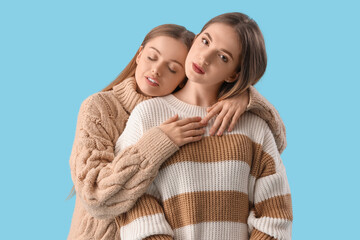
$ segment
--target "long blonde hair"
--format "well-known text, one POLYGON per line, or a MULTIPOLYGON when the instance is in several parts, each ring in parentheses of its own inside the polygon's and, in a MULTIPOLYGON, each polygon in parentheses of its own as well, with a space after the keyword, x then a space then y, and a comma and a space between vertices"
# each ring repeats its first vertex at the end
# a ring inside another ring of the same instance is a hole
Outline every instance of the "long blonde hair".
MULTIPOLYGON (((141 45, 143 48, 151 40, 156 37, 161 36, 166 36, 174 38, 174 39, 182 41, 186 46, 188 50, 189 50, 195 37, 195 34, 184 27, 179 25, 173 24, 164 24, 156 27, 151 30, 145 37, 141 45)), ((135 55, 129 63, 117 77, 117 78, 101 91, 107 91, 111 90, 114 86, 118 84, 127 78, 135 76, 135 72, 137 64, 136 63, 136 59, 140 51, 140 48, 135 55)))
MULTIPOLYGON (((179 25, 173 24, 164 24, 156 27, 151 30, 145 37, 141 45, 143 47, 152 39, 159 36, 166 36, 174 38, 174 39, 182 41, 186 46, 188 50, 189 50, 195 37, 195 34, 184 27, 179 25)), ((102 91, 102 92, 111 90, 115 86, 127 78, 135 76, 135 72, 137 64, 136 63, 136 59, 140 51, 138 50, 135 55, 129 63, 117 77, 114 81, 113 81, 106 87, 102 91)), ((75 187, 73 186, 67 198, 67 200, 71 198, 76 194, 75 187)))
POLYGON ((240 61, 236 71, 239 75, 238 79, 232 83, 225 82, 221 87, 218 95, 218 99, 221 100, 240 94, 252 85, 256 84, 258 82, 265 72, 267 64, 267 57, 264 38, 256 22, 244 14, 237 12, 233 12, 231 13, 226 13, 215 17, 205 24, 200 33, 201 33, 213 23, 222 23, 233 27, 239 38, 239 42, 241 47, 240 61))

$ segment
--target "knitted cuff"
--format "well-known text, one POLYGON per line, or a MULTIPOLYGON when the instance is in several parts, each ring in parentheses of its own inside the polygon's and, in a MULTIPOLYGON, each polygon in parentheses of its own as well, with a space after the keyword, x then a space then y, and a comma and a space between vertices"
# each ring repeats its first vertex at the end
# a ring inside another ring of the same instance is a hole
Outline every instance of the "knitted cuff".
POLYGON ((141 138, 136 145, 139 151, 140 155, 144 157, 144 161, 141 164, 140 168, 146 168, 149 164, 154 165, 160 165, 172 155, 180 149, 161 129, 157 127, 153 127, 144 134, 141 138))

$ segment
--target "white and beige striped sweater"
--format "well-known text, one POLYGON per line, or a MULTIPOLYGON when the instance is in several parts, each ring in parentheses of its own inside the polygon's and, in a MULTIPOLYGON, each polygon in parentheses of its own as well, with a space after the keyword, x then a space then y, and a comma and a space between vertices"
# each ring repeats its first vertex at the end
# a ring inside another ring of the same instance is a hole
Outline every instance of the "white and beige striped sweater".
MULTIPOLYGON (((221 137, 209 136, 208 132, 212 123, 209 124, 204 137, 201 141, 185 145, 161 166, 159 173, 145 195, 141 197, 130 211, 120 216, 120 235, 122 240, 139 239, 204 239, 208 240, 225 239, 291 239, 292 209, 290 191, 284 166, 281 160, 273 135, 265 121, 251 113, 246 112, 241 118, 233 131, 221 137)), ((159 125, 172 116, 178 113, 180 118, 196 116, 205 117, 207 108, 186 104, 172 95, 160 98, 156 98, 143 102, 137 106, 131 114, 125 130, 118 140, 116 146, 116 152, 136 143, 146 131, 159 125)))

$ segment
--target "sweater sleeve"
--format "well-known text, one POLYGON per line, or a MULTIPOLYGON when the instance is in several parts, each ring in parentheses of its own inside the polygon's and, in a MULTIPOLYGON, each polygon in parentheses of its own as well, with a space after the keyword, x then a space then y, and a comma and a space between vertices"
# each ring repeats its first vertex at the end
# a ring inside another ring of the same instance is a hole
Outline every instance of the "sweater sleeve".
POLYGON ((291 239, 291 230, 293 217, 292 214, 292 209, 291 196, 285 169, 276 146, 273 136, 269 129, 267 129, 261 146, 258 146, 256 151, 255 151, 252 169, 252 175, 255 180, 252 190, 249 194, 249 198, 252 203, 248 219, 248 223, 250 231, 250 240, 277 239, 282 239, 287 240, 291 239))
POLYGON ((125 149, 115 157, 114 150, 116 141, 119 135, 118 119, 114 118, 113 114, 109 109, 109 104, 105 104, 105 100, 99 94, 91 96, 83 102, 80 108, 72 153, 70 159, 71 175, 75 188, 76 194, 81 200, 86 210, 93 216, 101 219, 114 217, 129 210, 140 196, 145 193, 146 189, 151 183, 163 161, 164 161, 179 149, 160 129, 156 128, 152 129, 145 133, 137 143, 125 149))
POLYGON ((250 100, 246 110, 251 112, 263 119, 268 125, 271 130, 276 142, 277 147, 279 152, 282 153, 286 147, 287 144, 286 139, 286 131, 285 126, 278 112, 274 106, 265 98, 257 91, 255 87, 251 86, 249 89, 249 96, 250 100))
POLYGON ((153 240, 169 240, 173 239, 173 231, 171 227, 165 218, 164 211, 160 203, 159 194, 154 183, 153 182, 147 191, 147 193, 140 197, 132 209, 125 213, 119 216, 120 232, 120 238, 130 240, 142 239, 153 240))

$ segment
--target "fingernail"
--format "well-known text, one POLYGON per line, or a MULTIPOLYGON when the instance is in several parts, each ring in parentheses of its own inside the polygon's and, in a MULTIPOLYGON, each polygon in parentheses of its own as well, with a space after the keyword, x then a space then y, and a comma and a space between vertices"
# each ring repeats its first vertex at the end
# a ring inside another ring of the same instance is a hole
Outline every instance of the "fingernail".
POLYGON ((221 134, 223 133, 219 131, 217 134, 219 136, 223 135, 221 134))
POLYGON ((228 132, 231 132, 233 130, 230 128, 229 127, 228 132))

